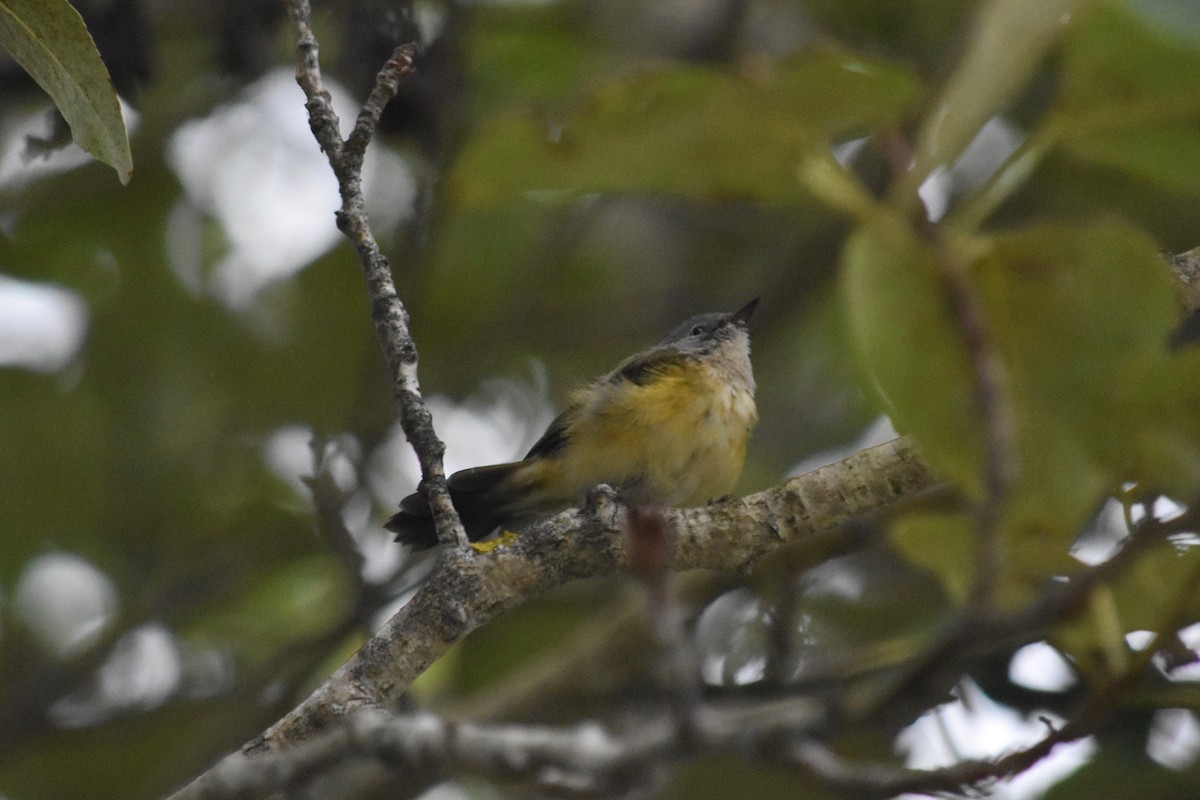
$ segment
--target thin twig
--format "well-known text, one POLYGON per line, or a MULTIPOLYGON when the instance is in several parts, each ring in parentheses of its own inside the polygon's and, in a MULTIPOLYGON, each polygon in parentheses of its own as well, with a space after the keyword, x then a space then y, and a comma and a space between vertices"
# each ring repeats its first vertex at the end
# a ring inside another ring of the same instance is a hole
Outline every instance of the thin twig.
POLYGON ((906 664, 896 680, 877 694, 847 711, 849 722, 866 723, 884 710, 905 699, 912 702, 928 691, 925 687, 940 687, 955 679, 973 662, 988 655, 1045 638, 1053 626, 1072 620, 1087 610, 1089 599, 1097 588, 1110 583, 1122 575, 1150 548, 1162 545, 1172 534, 1195 530, 1200 521, 1200 509, 1190 507, 1185 513, 1169 520, 1147 517, 1140 521, 1135 532, 1112 557, 1065 580, 1050 580, 1031 603, 1022 609, 1005 615, 990 613, 975 615, 969 610, 955 619, 925 651, 906 664))
POLYGON ((662 509, 629 507, 625 520, 628 559, 631 571, 639 578, 645 591, 647 610, 656 646, 663 668, 659 676, 667 690, 676 716, 676 722, 685 737, 693 726, 692 713, 701 698, 699 664, 693 645, 684 628, 685 616, 683 609, 671 593, 671 533, 666 515, 662 509))
POLYGON ((323 437, 314 435, 310 445, 313 461, 313 475, 300 478, 312 495, 314 514, 318 530, 342 564, 351 581, 361 590, 363 583, 363 573, 364 557, 343 517, 344 508, 349 499, 348 493, 341 488, 333 475, 329 449, 332 443, 323 437))
POLYGON ((400 409, 400 424, 416 453, 422 470, 421 490, 432 510, 440 542, 468 550, 468 541, 447 492, 442 458, 445 447, 434 431, 431 416, 421 396, 417 375, 418 353, 409 329, 409 314, 397 294, 388 261, 380 250, 369 225, 362 188, 362 168, 365 152, 384 106, 393 97, 402 78, 412 72, 412 47, 401 46, 384 66, 348 141, 342 142, 337 114, 321 78, 318 43, 310 23, 311 6, 307 0, 289 0, 288 9, 296 34, 298 53, 297 81, 306 95, 310 126, 338 180, 342 203, 337 215, 337 226, 355 247, 366 280, 376 332, 390 371, 394 394, 400 409))
MULTIPOLYGON (((1190 573, 1168 614, 1168 618, 1150 643, 1132 659, 1126 668, 1089 694, 1087 700, 1071 719, 1033 744, 995 759, 963 760, 944 768, 931 770, 904 769, 888 765, 848 761, 816 741, 804 741, 791 748, 788 755, 798 767, 820 781, 826 788, 860 798, 884 798, 902 794, 962 793, 969 788, 978 789, 995 782, 1022 773, 1047 756, 1058 746, 1094 734, 1120 703, 1121 699, 1135 683, 1143 677, 1155 654, 1185 620, 1184 611, 1200 578, 1200 560, 1190 573)), ((1090 575, 1102 574, 1097 568, 1090 575)))
MULTIPOLYGON (((940 278, 951 318, 960 331, 970 370, 972 404, 983 431, 983 450, 981 457, 983 498, 972 506, 976 535, 976 558, 968 602, 978 613, 992 607, 1002 572, 1001 527, 1004 506, 1019 470, 1015 416, 1007 389, 1006 370, 987 330, 986 315, 969 277, 968 266, 946 242, 942 227, 922 211, 914 223, 935 249, 940 278)), ((904 135, 895 129, 882 134, 882 148, 895 177, 889 202, 898 208, 908 208, 912 201, 903 191, 916 186, 911 182, 914 152, 904 135)))
POLYGON ((827 711, 821 702, 808 698, 702 705, 695 709, 693 728, 681 731, 671 709, 651 708, 617 729, 590 722, 563 727, 450 720, 427 712, 396 716, 379 711, 358 713, 293 749, 254 757, 241 755, 225 760, 190 787, 195 798, 247 798, 264 796, 285 787, 298 787, 351 757, 367 758, 410 774, 414 770, 436 769, 501 779, 521 779, 552 790, 607 796, 636 785, 659 765, 695 754, 743 752, 747 743, 766 743, 781 735, 807 735, 827 722, 827 711))
POLYGON ((1171 256, 1170 261, 1179 281, 1180 293, 1184 307, 1190 312, 1196 312, 1200 307, 1200 246, 1186 252, 1171 256))
POLYGON ((1006 386, 1006 371, 986 329, 984 314, 974 290, 968 280, 965 265, 960 264, 947 247, 939 246, 942 282, 947 294, 950 310, 961 331, 971 370, 973 404, 983 430, 983 457, 984 496, 974 507, 976 538, 976 562, 968 601, 976 613, 984 613, 992 607, 1002 571, 1003 558, 1000 531, 1004 507, 1019 468, 1014 413, 1006 386))

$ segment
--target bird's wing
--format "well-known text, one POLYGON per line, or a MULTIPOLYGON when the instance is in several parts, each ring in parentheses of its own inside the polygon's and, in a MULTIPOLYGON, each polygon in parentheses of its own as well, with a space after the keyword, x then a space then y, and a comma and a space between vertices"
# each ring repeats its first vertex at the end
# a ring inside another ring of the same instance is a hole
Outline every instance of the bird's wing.
POLYGON ((610 383, 628 381, 642 386, 654 376, 682 363, 687 357, 675 347, 660 347, 650 351, 632 356, 623 362, 608 375, 605 380, 610 383))
POLYGON ((544 433, 531 448, 525 456, 526 460, 536 457, 546 457, 552 455, 562 449, 567 440, 567 431, 571 419, 577 407, 573 404, 552 421, 544 433))

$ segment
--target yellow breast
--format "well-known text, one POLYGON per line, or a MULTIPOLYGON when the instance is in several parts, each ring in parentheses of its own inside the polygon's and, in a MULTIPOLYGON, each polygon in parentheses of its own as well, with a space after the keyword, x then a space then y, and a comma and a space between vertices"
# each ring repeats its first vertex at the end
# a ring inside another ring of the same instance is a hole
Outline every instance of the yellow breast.
POLYGON ((566 485, 582 488, 604 482, 616 486, 629 502, 681 506, 699 505, 728 494, 741 474, 750 432, 757 420, 753 384, 730 376, 701 361, 688 359, 641 385, 626 381, 593 387, 569 432, 570 445, 562 452, 562 477, 566 485))

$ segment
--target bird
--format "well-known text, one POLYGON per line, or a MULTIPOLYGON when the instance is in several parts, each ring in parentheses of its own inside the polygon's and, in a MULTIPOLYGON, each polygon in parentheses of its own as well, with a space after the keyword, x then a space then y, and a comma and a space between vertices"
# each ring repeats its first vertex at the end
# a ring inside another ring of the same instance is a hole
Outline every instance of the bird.
MULTIPOLYGON (((608 373, 571 393, 567 406, 520 461, 471 468, 454 473, 447 481, 448 492, 471 542, 481 541, 497 530, 516 528, 579 504, 589 489, 602 483, 612 487, 626 506, 688 507, 702 505, 727 497, 740 476, 751 432, 758 419, 748 325, 758 303, 757 297, 736 311, 701 314, 684 321, 654 346, 628 357, 608 373)), ((438 544, 431 509, 419 493, 405 497, 384 527, 396 534, 395 541, 422 551, 438 544)))

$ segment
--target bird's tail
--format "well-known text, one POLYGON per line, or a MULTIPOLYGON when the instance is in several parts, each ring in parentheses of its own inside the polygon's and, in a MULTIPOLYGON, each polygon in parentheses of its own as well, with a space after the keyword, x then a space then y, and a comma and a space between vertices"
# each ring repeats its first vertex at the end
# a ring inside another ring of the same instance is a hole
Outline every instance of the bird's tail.
MULTIPOLYGON (((514 462, 468 469, 458 472, 449 478, 447 484, 453 504, 458 512, 468 537, 472 541, 483 539, 497 527, 512 520, 515 506, 523 493, 524 488, 520 473, 527 462, 514 462)), ((428 549, 438 543, 431 510, 420 494, 411 494, 400 502, 400 511, 385 522, 385 528, 396 533, 395 541, 408 545, 415 550, 428 549)))

